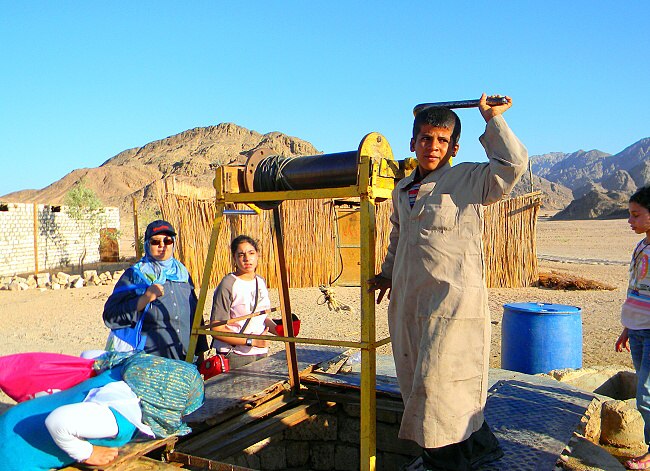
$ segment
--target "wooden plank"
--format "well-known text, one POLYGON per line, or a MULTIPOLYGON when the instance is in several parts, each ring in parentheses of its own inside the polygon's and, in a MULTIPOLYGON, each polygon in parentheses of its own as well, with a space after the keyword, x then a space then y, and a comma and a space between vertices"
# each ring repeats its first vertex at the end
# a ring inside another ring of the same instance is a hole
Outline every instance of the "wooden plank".
POLYGON ((194 469, 199 469, 211 471, 255 471, 250 468, 243 467, 211 460, 174 451, 167 455, 168 461, 173 462, 180 463, 184 465, 190 466, 194 469))
POLYGON ((275 398, 267 402, 244 413, 240 413, 231 419, 207 430, 195 435, 183 441, 183 450, 197 450, 209 445, 209 443, 219 440, 221 436, 227 436, 233 433, 237 430, 253 422, 270 415, 291 404, 295 403, 300 399, 286 394, 275 398))
MULTIPOLYGON (((361 377, 358 373, 334 374, 319 373, 315 372, 302 378, 303 382, 309 384, 325 385, 351 389, 360 389, 362 381, 361 377)), ((399 388, 396 378, 388 376, 376 375, 376 383, 375 388, 377 392, 401 398, 401 394, 399 388)))
POLYGON ((68 471, 75 470, 102 470, 119 471, 123 470, 122 466, 124 466, 131 461, 135 461, 146 454, 162 447, 172 445, 177 442, 178 436, 171 436, 163 439, 149 440, 139 440, 133 441, 119 448, 119 453, 117 458, 109 464, 101 466, 88 466, 80 464, 72 465, 63 469, 68 471))
MULTIPOLYGON (((205 382, 205 401, 203 406, 185 418, 193 428, 204 428, 204 424, 213 425, 231 417, 235 414, 250 408, 249 404, 270 399, 269 391, 275 395, 279 394, 282 389, 282 385, 287 379, 287 364, 284 352, 277 352, 268 357, 252 363, 241 368, 211 378, 205 382)), ((310 370, 312 366, 329 360, 341 354, 346 349, 327 347, 302 347, 296 349, 299 371, 310 370)))
POLYGON ((255 424, 251 424, 243 430, 232 435, 226 439, 211 443, 212 446, 206 446, 201 449, 195 450, 193 449, 187 450, 184 443, 179 445, 177 449, 182 452, 215 460, 223 459, 247 448, 260 441, 295 425, 305 420, 323 408, 324 404, 318 401, 311 401, 299 405, 275 416, 264 419, 260 422, 255 424))

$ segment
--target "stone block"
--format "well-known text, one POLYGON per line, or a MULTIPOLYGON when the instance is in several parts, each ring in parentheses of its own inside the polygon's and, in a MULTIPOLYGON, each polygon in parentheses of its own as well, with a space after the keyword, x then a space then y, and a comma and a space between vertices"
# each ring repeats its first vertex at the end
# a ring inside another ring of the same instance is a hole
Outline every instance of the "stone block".
POLYGON ((621 447, 626 447, 630 448, 639 445, 639 443, 644 443, 644 435, 643 431, 644 427, 643 419, 637 409, 624 401, 613 400, 602 403, 600 443, 621 447))
POLYGON ((35 275, 28 275, 26 283, 32 288, 34 288, 38 286, 38 284, 37 279, 35 275))
POLYGON ((360 420, 357 418, 343 417, 339 417, 338 424, 338 438, 341 442, 353 444, 358 445, 360 442, 360 420))
POLYGON ((309 451, 309 447, 308 443, 301 442, 297 441, 286 441, 286 463, 288 468, 304 467, 308 464, 310 455, 309 451))
POLYGON ((97 271, 95 270, 86 270, 83 272, 83 276, 84 280, 88 281, 92 279, 93 277, 97 277, 97 271))
POLYGON ((80 288, 84 287, 84 279, 80 277, 77 274, 77 278, 74 279, 74 281, 71 277, 70 283, 70 287, 73 288, 80 288))
POLYGON ((59 290, 63 287, 58 282, 54 282, 51 284, 51 288, 54 290, 59 290))
POLYGON ((264 470, 283 470, 287 469, 286 451, 283 443, 277 443, 266 447, 259 452, 258 454, 260 461, 260 468, 264 470))
POLYGON ((334 469, 338 471, 355 471, 359 469, 360 457, 360 452, 359 447, 341 444, 337 444, 335 448, 335 465, 334 469))
POLYGON ((329 414, 320 414, 312 416, 298 424, 285 431, 284 435, 286 439, 292 440, 305 441, 311 440, 332 441, 337 439, 337 417, 329 414))
POLYGON ((70 275, 64 272, 59 272, 56 274, 56 278, 57 282, 63 285, 68 283, 70 278, 70 275))
POLYGON ((37 288, 44 288, 50 286, 51 282, 51 278, 49 273, 40 273, 36 275, 37 288))
POLYGON ((310 445, 310 462, 311 464, 310 469, 315 470, 330 470, 335 469, 335 456, 336 444, 333 442, 326 443, 312 442, 310 445))

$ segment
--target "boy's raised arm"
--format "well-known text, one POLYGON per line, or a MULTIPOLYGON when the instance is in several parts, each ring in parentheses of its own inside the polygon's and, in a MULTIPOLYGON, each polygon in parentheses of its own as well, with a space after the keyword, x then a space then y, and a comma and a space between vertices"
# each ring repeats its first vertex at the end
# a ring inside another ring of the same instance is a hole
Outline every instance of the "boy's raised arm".
POLYGON ((493 117, 502 114, 512 106, 512 99, 508 96, 505 97, 508 103, 501 105, 496 105, 492 106, 487 104, 487 95, 483 93, 479 101, 479 108, 480 112, 484 119, 486 123, 490 121, 493 117))

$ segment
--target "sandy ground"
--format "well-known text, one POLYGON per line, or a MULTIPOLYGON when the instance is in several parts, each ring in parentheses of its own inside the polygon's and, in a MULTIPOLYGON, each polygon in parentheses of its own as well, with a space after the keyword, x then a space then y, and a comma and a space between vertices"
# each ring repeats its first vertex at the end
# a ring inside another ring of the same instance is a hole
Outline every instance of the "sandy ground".
MULTIPOLYGON (((631 366, 629 354, 614 353, 614 343, 620 331, 619 312, 624 299, 627 273, 627 262, 636 243, 641 237, 631 231, 625 220, 599 221, 550 221, 542 217, 538 225, 537 243, 541 271, 553 270, 582 276, 616 286, 615 291, 560 291, 536 288, 490 290, 490 305, 493 324, 491 359, 491 367, 500 367, 500 339, 503 304, 514 302, 540 302, 572 305, 582 308, 583 324, 583 366, 602 365, 618 365, 631 366)), ((113 288, 109 285, 72 290, 33 290, 17 292, 0 291, 0 355, 32 351, 46 351, 77 355, 83 350, 103 347, 108 332, 101 320, 102 306, 113 288)), ((360 288, 336 288, 336 299, 353 307, 354 312, 331 312, 321 301, 320 291, 315 287, 291 290, 292 309, 302 320, 301 336, 334 339, 358 340, 360 329, 359 302, 360 288)), ((377 338, 388 337, 385 302, 377 308, 377 338)), ((5 396, 0 395, 0 412, 13 402, 5 396)), ((390 345, 380 348, 379 353, 390 353, 390 345)), ((277 293, 272 291, 272 296, 277 302, 277 293)), ((278 342, 274 349, 282 348, 278 342)))

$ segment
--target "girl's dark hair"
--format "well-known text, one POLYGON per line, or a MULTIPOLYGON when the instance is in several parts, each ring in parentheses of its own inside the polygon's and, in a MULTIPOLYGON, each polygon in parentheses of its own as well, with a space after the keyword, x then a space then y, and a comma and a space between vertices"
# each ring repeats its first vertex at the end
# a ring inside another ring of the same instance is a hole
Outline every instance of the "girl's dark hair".
POLYGON ((243 243, 248 243, 253 246, 255 250, 259 252, 258 245, 256 241, 252 238, 246 235, 240 235, 233 240, 230 247, 232 256, 234 257, 236 252, 239 245, 243 243))
POLYGON ((642 206, 650 211, 650 186, 645 186, 638 189, 630 198, 629 202, 633 202, 638 204, 642 206))
POLYGON ((461 130, 461 123, 459 117, 451 109, 433 107, 431 108, 426 108, 418 113, 414 118, 413 131, 413 139, 416 140, 423 124, 428 124, 434 127, 446 128, 452 131, 451 138, 451 145, 458 144, 461 130))

